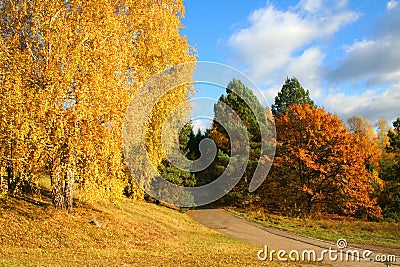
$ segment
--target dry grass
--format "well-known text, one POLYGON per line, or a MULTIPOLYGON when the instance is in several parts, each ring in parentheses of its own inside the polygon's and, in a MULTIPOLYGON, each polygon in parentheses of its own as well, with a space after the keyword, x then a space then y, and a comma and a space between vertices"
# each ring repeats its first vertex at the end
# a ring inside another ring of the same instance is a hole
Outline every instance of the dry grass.
POLYGON ((186 215, 177 211, 147 203, 125 200, 120 207, 109 204, 99 203, 91 205, 79 203, 72 213, 55 210, 52 206, 49 199, 45 197, 38 201, 34 199, 25 197, 9 197, 0 202, 0 266, 186 266, 258 266, 262 265, 281 266, 281 264, 268 262, 259 262, 256 255, 260 247, 232 239, 202 226, 195 222, 186 215), (102 223, 101 228, 89 223, 93 215, 102 223))
POLYGON ((266 225, 291 231, 308 236, 333 241, 344 238, 349 242, 361 244, 366 244, 391 247, 394 248, 400 248, 400 223, 388 222, 370 222, 343 217, 329 218, 291 218, 275 215, 265 213, 260 210, 252 210, 252 211, 234 208, 229 208, 228 210, 249 219, 266 225))

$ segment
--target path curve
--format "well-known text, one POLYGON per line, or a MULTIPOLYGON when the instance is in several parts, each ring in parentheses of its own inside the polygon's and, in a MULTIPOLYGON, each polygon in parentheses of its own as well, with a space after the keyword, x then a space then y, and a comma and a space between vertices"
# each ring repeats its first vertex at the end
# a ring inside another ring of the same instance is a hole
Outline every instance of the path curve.
MULTIPOLYGON (((331 242, 303 236, 287 231, 265 226, 245 219, 222 209, 198 209, 187 212, 189 216, 200 223, 210 228, 237 239, 259 245, 262 251, 267 245, 268 249, 268 256, 272 249, 276 251, 280 250, 284 250, 289 253, 290 251, 295 250, 301 254, 304 250, 312 250, 316 252, 317 258, 323 253, 323 250, 339 250, 335 242, 331 242)), ((329 260, 329 254, 325 253, 324 266, 367 267, 384 267, 388 265, 380 262, 366 261, 361 256, 367 249, 374 252, 368 257, 374 260, 377 255, 396 255, 396 262, 393 262, 391 266, 395 267, 400 266, 400 250, 373 246, 364 246, 351 244, 342 251, 358 250, 360 254, 359 261, 340 261, 340 253, 331 253, 334 258, 336 254, 339 260, 335 261, 329 260)), ((259 255, 264 258, 264 252, 259 255)), ((342 254, 344 260, 347 254, 342 254)), ((254 256, 257 257, 257 251, 254 256)))

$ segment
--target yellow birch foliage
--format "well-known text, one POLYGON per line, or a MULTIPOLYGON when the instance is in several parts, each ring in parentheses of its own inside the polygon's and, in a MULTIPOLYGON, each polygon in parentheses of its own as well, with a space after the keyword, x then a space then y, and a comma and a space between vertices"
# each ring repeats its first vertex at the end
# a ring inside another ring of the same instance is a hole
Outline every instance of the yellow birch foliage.
MULTIPOLYGON (((67 188, 75 181, 86 199, 91 200, 102 198, 118 199, 129 177, 122 155, 121 144, 121 130, 126 108, 133 94, 148 77, 172 65, 195 60, 186 39, 179 35, 180 19, 184 12, 182 1, 141 1, 137 0, 125 1, 69 1, 34 0, 30 1, 4 1, 1 10, 3 17, 1 24, 2 38, 1 82, 4 93, 1 97, 1 104, 1 166, 4 173, 10 162, 23 162, 26 166, 18 167, 20 172, 36 173, 38 169, 46 167, 50 173, 54 194, 61 198, 59 206, 69 208, 67 203, 62 204, 68 197, 67 188), (16 142, 11 161, 6 159, 11 142, 16 142)), ((160 108, 155 111, 161 114, 167 106, 171 108, 187 97, 187 89, 181 88, 160 102, 160 108)), ((154 119, 149 122, 149 135, 154 135, 153 131, 162 120, 154 119)), ((136 187, 131 194, 140 197, 141 191, 136 187)))

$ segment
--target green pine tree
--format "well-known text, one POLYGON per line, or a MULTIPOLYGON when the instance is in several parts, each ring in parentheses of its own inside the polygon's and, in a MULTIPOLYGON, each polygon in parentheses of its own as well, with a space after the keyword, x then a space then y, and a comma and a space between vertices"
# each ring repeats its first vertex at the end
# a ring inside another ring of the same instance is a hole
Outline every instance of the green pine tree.
POLYGON ((309 91, 304 89, 301 85, 297 78, 293 77, 291 78, 286 78, 285 82, 281 90, 275 98, 275 102, 272 106, 272 113, 276 116, 280 114, 287 114, 289 106, 310 104, 312 106, 316 106, 312 100, 309 95, 309 91))
MULTIPOLYGON (((163 159, 161 163, 158 168, 161 176, 165 179, 177 185, 190 187, 196 184, 195 176, 191 172, 177 168, 167 159, 163 159)), ((188 121, 182 128, 179 133, 179 147, 182 154, 192 161, 195 156, 193 152, 190 148, 194 147, 193 142, 195 142, 196 135, 194 135, 192 121, 188 121)))
MULTIPOLYGON (((233 79, 228 85, 226 89, 226 95, 221 96, 218 103, 214 107, 214 120, 211 128, 206 137, 213 139, 216 144, 218 151, 216 158, 210 167, 204 171, 198 174, 198 181, 204 184, 216 179, 225 171, 229 161, 241 161, 241 157, 233 159, 231 157, 231 148, 232 144, 227 132, 231 131, 247 134, 249 142, 249 158, 247 161, 247 167, 240 181, 228 195, 225 199, 239 205, 243 203, 248 195, 249 184, 259 160, 261 153, 261 130, 268 132, 265 111, 251 89, 247 87, 239 80, 233 79), (242 125, 234 121, 229 121, 224 127, 218 122, 216 118, 221 118, 232 112, 236 113, 242 122, 242 125), (257 118, 264 118, 260 122, 257 118)), ((244 140, 246 136, 242 136, 239 141, 244 140)), ((243 144, 234 144, 240 146, 243 144)))
POLYGON ((386 184, 384 189, 379 198, 379 204, 382 208, 384 217, 395 219, 400 221, 400 117, 395 121, 393 122, 394 130, 389 130, 388 134, 389 140, 389 145, 386 146, 386 151, 391 154, 393 154, 393 160, 382 165, 383 162, 381 162, 381 177, 386 180, 386 184))

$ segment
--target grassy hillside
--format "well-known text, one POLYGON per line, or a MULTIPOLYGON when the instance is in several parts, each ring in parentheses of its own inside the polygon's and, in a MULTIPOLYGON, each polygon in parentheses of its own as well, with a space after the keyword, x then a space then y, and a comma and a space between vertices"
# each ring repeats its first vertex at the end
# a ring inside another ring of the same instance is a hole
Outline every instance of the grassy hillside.
MULTIPOLYGON (((0 266, 181 266, 185 265, 196 266, 257 266, 261 264, 257 259, 257 252, 259 247, 238 241, 208 229, 191 220, 188 216, 177 211, 147 203, 126 201, 119 207, 109 204, 98 204, 90 205, 79 203, 72 213, 55 210, 52 206, 49 198, 44 197, 39 201, 26 197, 10 197, 0 202, 0 266), (100 227, 90 223, 94 216, 101 223, 100 227)), ((278 267, 277 263, 262 263, 278 267)))

